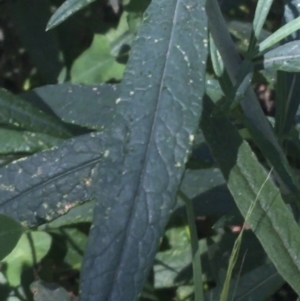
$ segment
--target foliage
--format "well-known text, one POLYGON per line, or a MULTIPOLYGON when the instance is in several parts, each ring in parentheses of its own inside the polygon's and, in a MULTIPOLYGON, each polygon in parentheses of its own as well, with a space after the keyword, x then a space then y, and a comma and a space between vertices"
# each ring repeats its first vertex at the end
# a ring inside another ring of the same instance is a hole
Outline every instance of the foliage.
POLYGON ((21 300, 47 301, 54 299, 61 301, 128 300, 266 300, 286 282, 300 296, 299 275, 299 204, 300 187, 298 173, 300 141, 298 120, 299 102, 298 94, 299 48, 299 0, 286 0, 283 5, 271 0, 248 1, 186 0, 112 0, 106 1, 74 0, 2 1, 3 15, 11 21, 20 39, 16 44, 23 45, 32 65, 25 73, 22 84, 13 91, 0 88, 0 133, 1 139, 0 200, 0 259, 5 282, 0 285, 0 300, 7 300, 13 296, 21 300), (270 116, 264 114, 253 88, 261 84, 276 93, 276 113, 270 116), (277 6, 284 13, 282 26, 273 21, 277 6))

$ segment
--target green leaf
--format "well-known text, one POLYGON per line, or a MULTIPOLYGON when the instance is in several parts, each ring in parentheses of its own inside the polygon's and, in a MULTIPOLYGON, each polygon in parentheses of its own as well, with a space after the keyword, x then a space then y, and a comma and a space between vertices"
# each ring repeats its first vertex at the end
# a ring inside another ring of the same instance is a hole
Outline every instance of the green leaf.
POLYGON ((47 31, 54 28, 81 9, 93 2, 96 0, 66 0, 56 11, 52 16, 49 21, 46 29, 47 31))
POLYGON ((299 228, 291 212, 287 207, 281 197, 280 193, 274 183, 269 179, 262 189, 261 186, 267 176, 247 143, 241 139, 236 130, 226 118, 211 118, 209 117, 213 109, 213 103, 206 99, 204 103, 205 108, 202 117, 201 126, 206 139, 216 160, 219 164, 222 172, 236 203, 244 217, 245 217, 251 204, 259 194, 257 203, 248 221, 248 223, 257 236, 269 257, 273 262, 278 271, 297 293, 300 293, 300 288, 298 279, 300 264, 298 255, 298 251, 300 247, 299 228))
POLYGON ((23 268, 27 267, 31 267, 40 262, 43 257, 47 254, 50 248, 51 244, 51 237, 48 233, 37 231, 32 232, 28 232, 23 234, 19 240, 16 246, 11 253, 1 261, 7 264, 5 275, 10 285, 15 287, 21 285, 21 275, 23 268))
POLYGON ((75 83, 98 84, 112 79, 117 80, 121 80, 126 66, 122 63, 118 63, 116 59, 118 56, 122 46, 128 44, 130 45, 133 39, 133 35, 129 30, 127 22, 127 14, 123 13, 119 23, 117 29, 111 29, 106 35, 96 34, 90 47, 76 59, 71 69, 71 81, 75 83))
POLYGON ((36 67, 38 71, 42 76, 45 82, 49 84, 57 82, 57 77, 63 65, 59 58, 59 46, 55 32, 45 32, 45 27, 50 16, 50 8, 51 4, 49 0, 40 0, 38 1, 32 0, 25 1, 8 1, 8 9, 9 15, 20 38, 24 47, 29 54, 32 62, 36 67))
POLYGON ((284 71, 289 72, 299 72, 300 68, 300 43, 297 39, 297 41, 292 41, 273 49, 268 52, 264 54, 262 58, 259 58, 254 61, 256 65, 261 66, 265 69, 272 69, 284 71))
POLYGON ((62 139, 57 138, 45 134, 29 132, 25 131, 19 131, 0 128, 0 138, 1 142, 0 147, 0 154, 25 153, 34 153, 51 147, 63 141, 62 139))
POLYGON ((250 43, 248 51, 248 54, 252 55, 251 54, 255 47, 261 33, 262 29, 263 26, 266 20, 268 14, 270 10, 273 0, 259 0, 256 7, 255 12, 253 23, 253 31, 251 34, 250 43))
POLYGON ((0 252, 0 260, 1 260, 7 256, 14 248, 18 242, 24 230, 24 228, 18 223, 14 220, 7 216, 0 214, 0 243, 1 247, 0 252))
POLYGON ((116 164, 120 164, 122 157, 122 145, 118 139, 111 137, 110 133, 104 132, 102 133, 93 133, 84 135, 65 141, 58 146, 30 157, 13 162, 0 169, 0 176, 1 180, 0 191, 0 212, 12 217, 26 225, 33 227, 50 221, 61 215, 65 214, 73 207, 82 202, 92 199, 95 194, 95 189, 98 188, 100 179, 111 174, 105 169, 110 162, 105 163, 104 160, 108 155, 115 160, 116 164))
POLYGON ((71 69, 71 78, 73 83, 80 83, 93 84, 105 82, 111 79, 118 80, 122 79, 125 67, 124 65, 117 62, 115 58, 111 53, 111 49, 108 39, 103 35, 95 35, 93 42, 89 49, 84 52, 74 63, 71 69))
POLYGON ((259 44, 259 53, 265 52, 266 50, 274 45, 287 37, 291 34, 300 29, 300 17, 298 17, 288 23, 280 28, 271 35, 269 37, 259 44))
POLYGON ((258 39, 262 30, 262 28, 264 24, 270 9, 273 2, 273 0, 259 0, 257 3, 256 9, 255 10, 255 14, 253 22, 253 31, 256 38, 257 39, 258 39))
MULTIPOLYGON (((188 277, 192 277, 192 271, 190 267, 192 258, 191 254, 190 239, 188 233, 188 229, 186 225, 180 225, 174 226, 167 230, 165 234, 165 239, 167 239, 169 246, 170 246, 168 250, 158 252, 155 258, 154 271, 154 288, 159 289, 173 287, 186 283, 187 277, 183 277, 182 275, 187 268, 190 268, 188 277)), ((203 240, 202 242, 203 250, 205 250, 205 245, 203 240)))
POLYGON ((0 123, 10 125, 22 129, 33 132, 37 132, 47 134, 56 137, 66 138, 71 136, 71 134, 66 128, 64 124, 57 118, 50 116, 39 110, 35 107, 30 104, 19 97, 5 90, 0 89, 0 123))
POLYGON ((110 300, 134 300, 141 289, 154 258, 158 242, 175 203, 175 197, 195 132, 196 132, 201 111, 201 102, 205 87, 205 67, 207 51, 206 15, 204 11, 204 1, 194 0, 153 0, 144 15, 143 23, 135 41, 121 86, 121 91, 112 128, 111 137, 121 137, 126 154, 121 165, 115 164, 111 172, 115 177, 102 177, 103 187, 97 199, 97 203, 81 273, 81 301, 97 299, 110 300))
POLYGON ((35 98, 36 96, 49 106, 56 115, 65 122, 75 124, 95 130, 102 131, 110 127, 116 108, 116 100, 119 98, 120 90, 118 85, 103 84, 95 86, 72 84, 66 84, 54 85, 37 88, 32 91, 26 93, 26 98, 35 98))

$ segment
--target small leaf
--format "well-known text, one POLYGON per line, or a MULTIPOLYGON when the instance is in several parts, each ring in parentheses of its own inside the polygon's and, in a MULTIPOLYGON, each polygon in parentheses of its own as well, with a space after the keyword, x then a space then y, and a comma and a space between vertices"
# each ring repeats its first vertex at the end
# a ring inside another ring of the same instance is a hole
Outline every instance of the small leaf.
POLYGON ((0 154, 25 153, 32 153, 46 149, 51 147, 63 141, 62 139, 57 138, 45 134, 29 132, 25 131, 19 131, 11 130, 0 128, 0 138, 1 142, 0 147, 0 154))
POLYGON ((38 132, 54 136, 55 137, 60 137, 64 138, 71 137, 70 133, 59 119, 48 115, 38 109, 27 102, 23 100, 19 97, 5 90, 0 89, 0 123, 15 126, 15 127, 34 132, 38 132))
POLYGON ((49 21, 46 29, 47 31, 57 26, 75 13, 86 6, 95 1, 96 0, 66 0, 56 11, 52 16, 49 21))
POLYGON ((24 231, 24 228, 18 223, 14 220, 7 216, 0 214, 0 247, 1 245, 0 252, 0 260, 1 260, 7 256, 14 248, 17 244, 21 236, 24 231))
POLYGON ((5 274, 10 285, 15 287, 20 285, 21 281, 21 274, 24 267, 31 267, 40 262, 43 257, 47 254, 50 248, 51 244, 51 237, 48 233, 37 231, 33 231, 35 232, 24 233, 21 237, 16 246, 11 253, 2 260, 7 265, 5 274))

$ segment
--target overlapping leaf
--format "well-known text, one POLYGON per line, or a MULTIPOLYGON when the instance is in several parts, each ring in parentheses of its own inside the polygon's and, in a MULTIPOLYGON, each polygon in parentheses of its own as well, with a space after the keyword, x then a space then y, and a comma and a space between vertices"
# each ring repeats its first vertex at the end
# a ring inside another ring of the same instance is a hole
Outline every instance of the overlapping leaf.
POLYGON ((26 97, 29 98, 37 96, 42 102, 46 103, 59 118, 66 122, 101 131, 109 127, 115 113, 116 101, 119 97, 120 93, 118 85, 103 84, 95 86, 89 86, 67 83, 69 84, 52 85, 41 87, 27 93, 26 97))
POLYGON ((165 0, 153 0, 144 15, 144 21, 134 45, 121 86, 121 95, 117 102, 117 111, 111 136, 122 137, 126 151, 123 164, 114 172, 122 176, 104 180, 100 200, 95 209, 94 220, 87 247, 81 275, 81 300, 134 300, 139 292, 154 258, 158 241, 174 205, 176 192, 201 111, 201 99, 204 92, 204 74, 207 49, 206 20, 204 9, 204 1, 188 0, 169 1, 165 0))
POLYGON ((202 120, 201 125, 206 139, 212 150, 213 155, 220 166, 222 172, 228 184, 228 186, 241 212, 245 217, 253 201, 258 197, 257 203, 253 210, 251 215, 247 221, 257 236, 269 257, 273 262, 278 271, 297 293, 300 293, 300 288, 298 280, 300 267, 300 263, 298 255, 298 251, 300 247, 299 228, 291 212, 284 203, 278 190, 272 181, 268 180, 263 188, 262 185, 266 179, 267 175, 252 152, 248 144, 242 140, 234 128, 226 118, 211 118, 210 116, 213 109, 213 103, 207 99, 205 102, 205 112, 202 116, 202 120))
POLYGON ((83 201, 93 198, 95 188, 98 188, 104 173, 108 176, 109 172, 104 172, 105 167, 104 158, 109 154, 116 162, 120 162, 122 156, 121 149, 121 143, 107 133, 92 133, 68 140, 50 150, 38 153, 30 157, 13 162, 0 169, 0 212, 9 216, 29 226, 35 226, 48 222, 57 217, 66 213, 71 208, 83 201), (98 171, 103 167, 103 171, 98 171))
POLYGON ((57 137, 67 138, 72 136, 70 132, 66 128, 60 120, 51 116, 49 116, 35 107, 9 92, 5 90, 0 90, 0 123, 11 125, 15 127, 34 132, 38 132, 43 133, 57 137))
POLYGON ((0 154, 25 153, 32 153, 49 148, 63 141, 63 140, 52 136, 40 133, 36 133, 24 131, 19 131, 0 128, 0 138, 1 142, 0 149, 0 154))
POLYGON ((261 64, 264 69, 272 69, 284 71, 289 72, 299 72, 300 68, 300 44, 298 40, 297 41, 293 41, 285 44, 274 49, 266 53, 263 58, 256 61, 256 64, 261 64))

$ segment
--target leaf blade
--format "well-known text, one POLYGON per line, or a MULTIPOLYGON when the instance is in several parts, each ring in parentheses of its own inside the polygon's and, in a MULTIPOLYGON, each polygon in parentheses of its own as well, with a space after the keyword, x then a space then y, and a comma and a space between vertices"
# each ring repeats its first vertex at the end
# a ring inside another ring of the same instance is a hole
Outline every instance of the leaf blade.
MULTIPOLYGON (((266 173, 264 172, 257 159, 246 142, 242 140, 228 120, 224 117, 219 119, 209 118, 213 105, 210 100, 205 100, 205 106, 207 111, 202 115, 201 125, 206 139, 212 150, 213 155, 220 166, 222 172, 228 184, 228 186, 242 214, 245 217, 260 188, 266 177, 266 173)), ((300 262, 298 258, 297 251, 300 246, 300 241, 298 236, 299 228, 292 214, 288 209, 282 199, 278 190, 272 181, 268 181, 262 190, 256 206, 248 221, 248 223, 257 236, 269 257, 273 262, 278 271, 293 288, 296 292, 300 292, 299 282, 297 281, 300 271, 300 262)))
POLYGON ((204 11, 204 1, 186 0, 168 1, 154 0, 150 5, 144 15, 144 21, 134 45, 121 86, 121 96, 119 100, 112 135, 123 135, 124 145, 127 151, 122 167, 118 167, 116 173, 123 176, 106 182, 101 204, 96 205, 93 226, 91 231, 81 274, 81 300, 101 299, 106 300, 135 299, 145 279, 145 270, 149 270, 156 251, 156 246, 174 204, 175 194, 183 168, 192 135, 196 129, 201 107, 200 101, 204 91, 204 68, 207 54, 206 19, 204 11), (122 212, 122 216, 116 224, 114 217, 122 212), (109 250, 111 258, 103 260, 104 256, 109 250), (178 104, 177 99, 185 99, 178 104), (135 258, 144 258, 137 262, 135 258), (177 134, 174 138, 174 129, 177 134))

